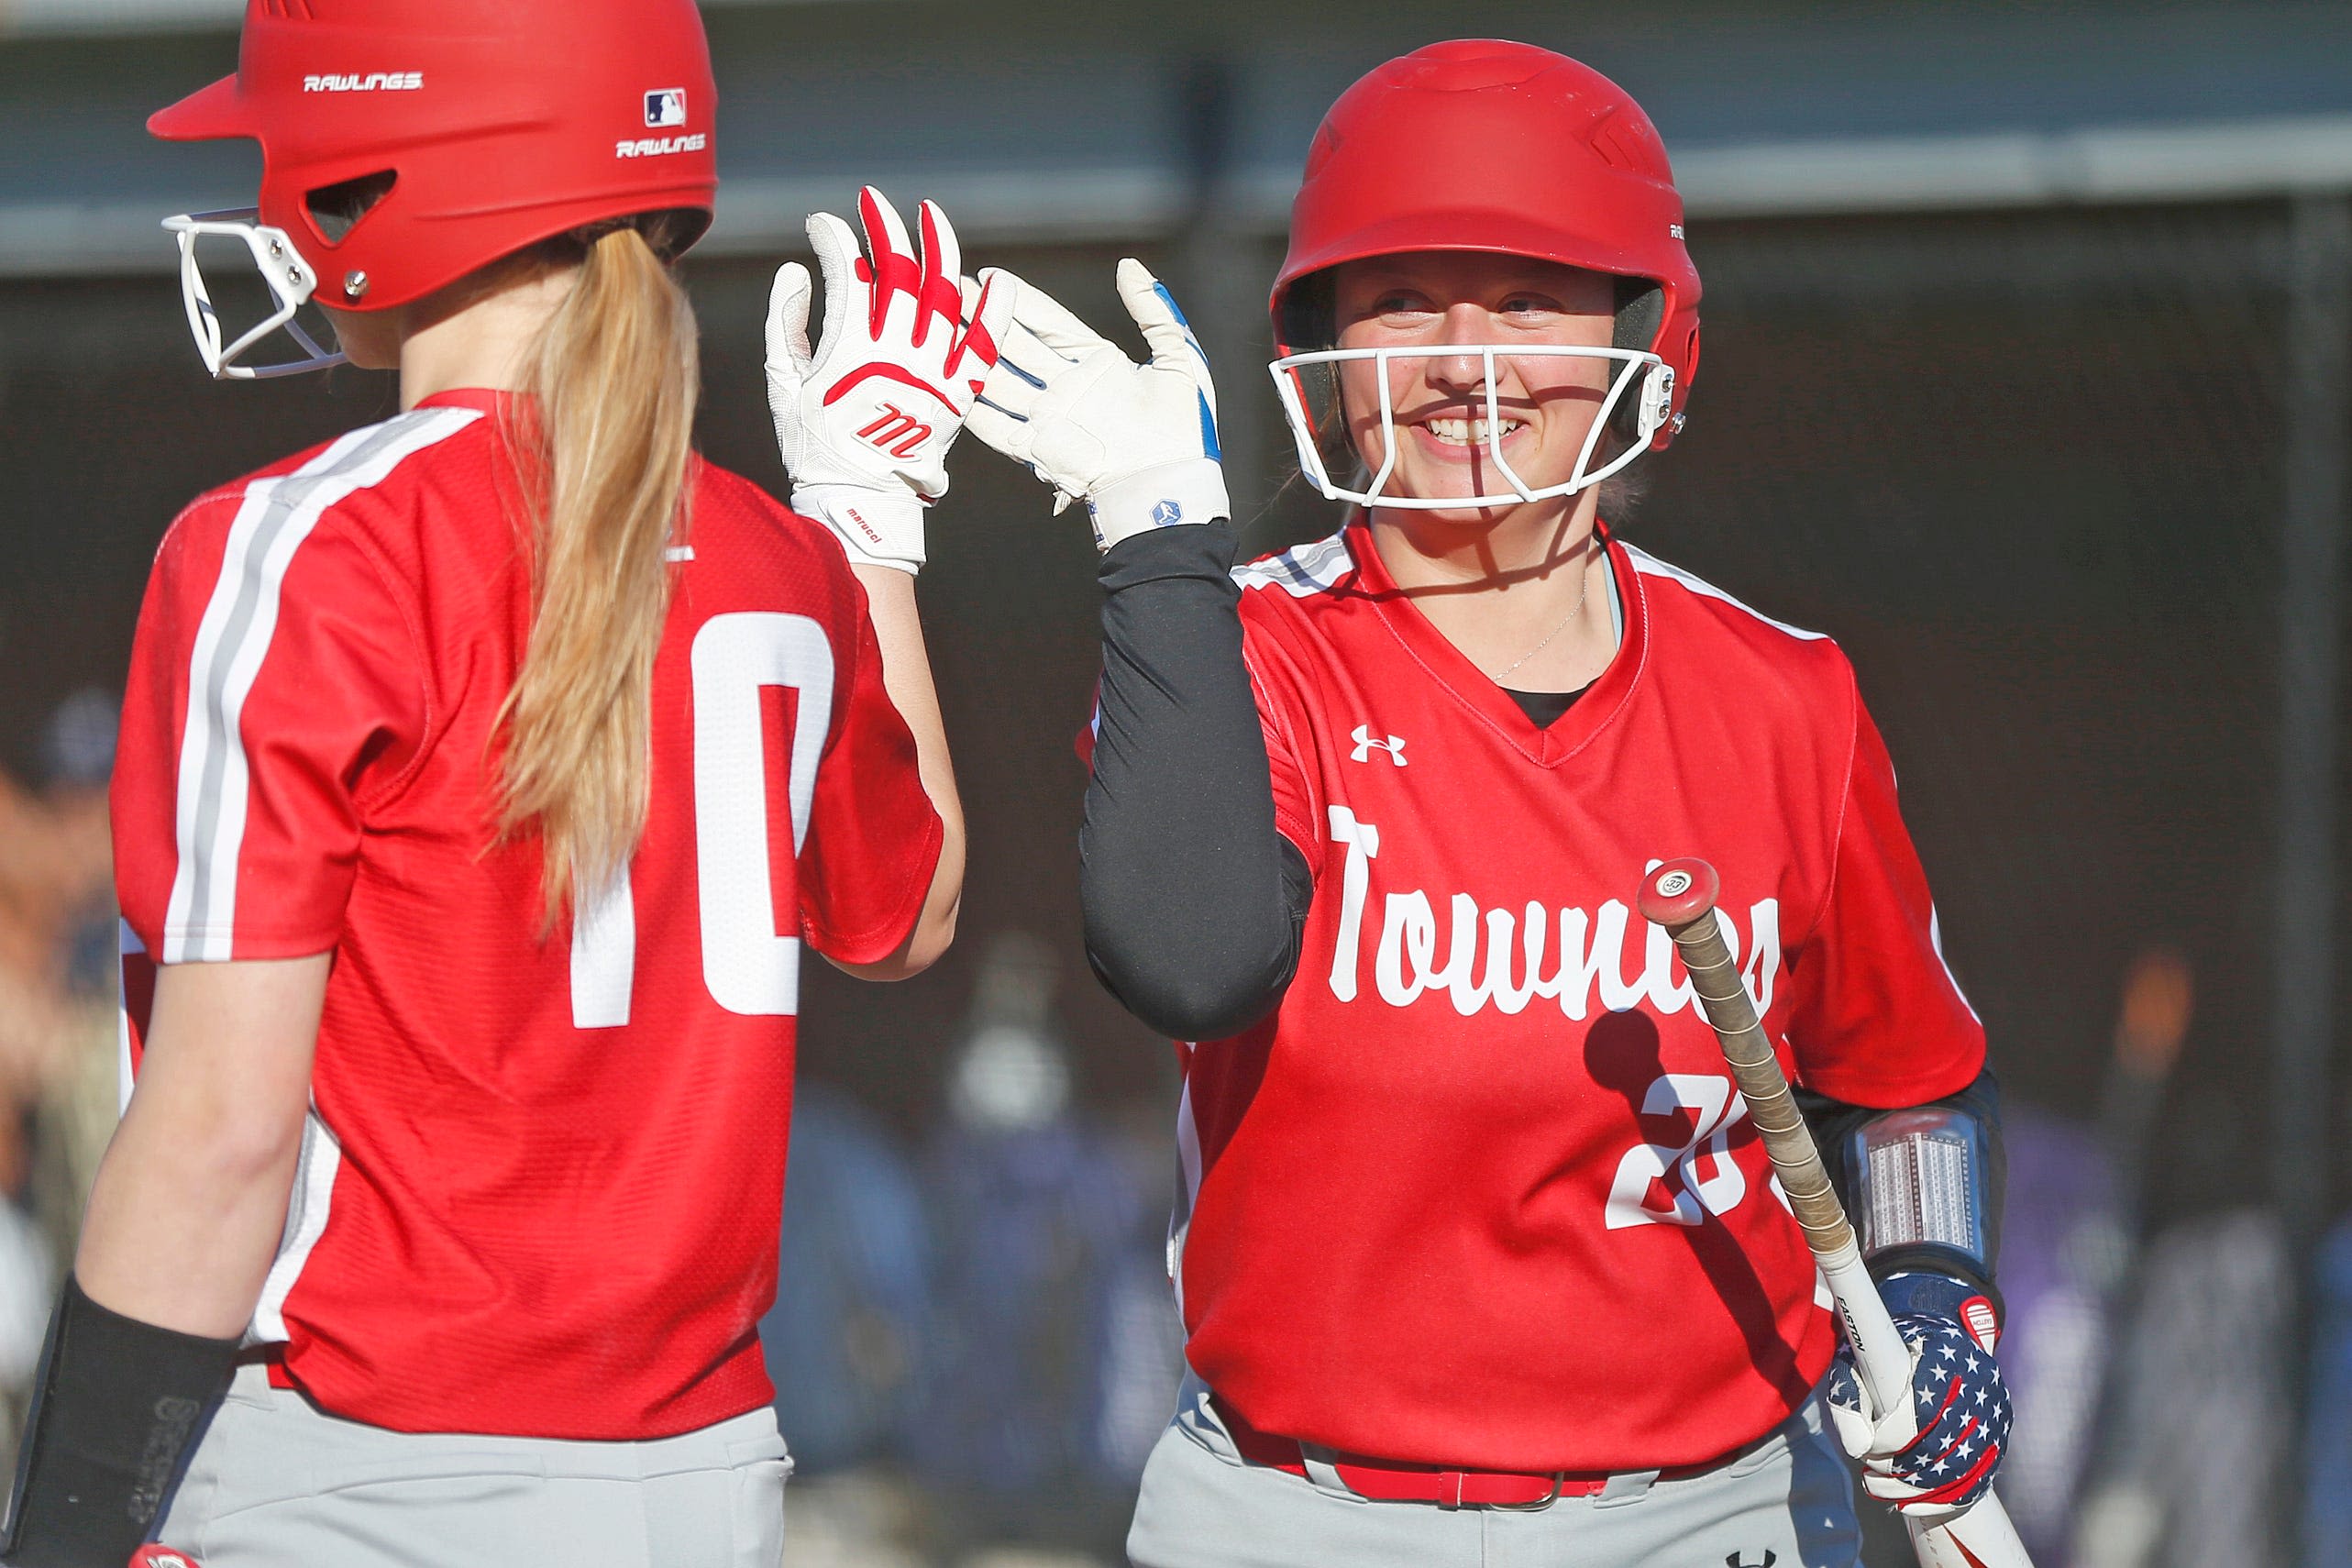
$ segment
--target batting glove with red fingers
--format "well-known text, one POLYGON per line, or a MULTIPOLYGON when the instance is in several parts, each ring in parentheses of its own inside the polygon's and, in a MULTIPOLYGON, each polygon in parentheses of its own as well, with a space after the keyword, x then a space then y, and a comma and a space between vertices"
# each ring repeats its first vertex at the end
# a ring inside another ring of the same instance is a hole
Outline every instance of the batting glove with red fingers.
POLYGON ((806 226, 824 282, 824 321, 813 350, 807 335, 812 284, 807 267, 789 262, 776 275, 766 331, 768 398, 782 458, 792 480, 793 509, 826 524, 841 536, 852 560, 914 573, 925 559, 923 513, 949 488, 944 458, 997 361, 1018 288, 1008 275, 991 271, 964 280, 956 237, 944 213, 928 200, 920 206, 920 251, 889 201, 869 186, 859 193, 863 248, 845 221, 826 212, 812 215, 806 226))
POLYGON ((1116 277, 1122 302, 1145 339, 1151 357, 1141 365, 1040 290, 1022 284, 1001 359, 971 418, 972 429, 989 446, 1028 467, 1058 492, 1057 513, 1073 498, 1087 502, 1100 548, 1156 527, 1231 518, 1216 424, 1216 392, 1204 351, 1169 293, 1139 261, 1121 261, 1116 277))
POLYGON ((1993 1306, 1977 1287, 1939 1274, 1923 1271, 1894 1274, 1881 1284, 1882 1296, 1913 1356, 1912 1411, 1874 1412, 1848 1348, 1840 1347, 1827 1391, 1832 1419, 1846 1452, 1862 1462, 1865 1490, 1912 1518, 1929 1524, 1962 1512, 1987 1494, 2007 1442, 2013 1418, 2010 1397, 1992 1349, 1997 1331, 1993 1306))

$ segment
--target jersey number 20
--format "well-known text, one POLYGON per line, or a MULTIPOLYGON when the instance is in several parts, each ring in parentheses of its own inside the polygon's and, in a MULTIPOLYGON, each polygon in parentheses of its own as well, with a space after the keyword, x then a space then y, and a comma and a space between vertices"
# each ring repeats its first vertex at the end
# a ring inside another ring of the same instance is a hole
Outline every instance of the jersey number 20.
MULTIPOLYGON (((778 933, 768 846, 769 759, 763 738, 761 690, 773 685, 797 692, 787 781, 795 855, 806 838, 818 766, 833 712, 834 655, 822 625, 806 615, 745 612, 714 616, 697 632, 691 649, 694 803, 702 971, 706 987, 719 1006, 741 1015, 791 1015, 797 1010, 800 941, 778 933)), ((628 1023, 635 955, 635 908, 627 877, 581 901, 571 952, 572 1011, 576 1028, 613 1027, 628 1023)))

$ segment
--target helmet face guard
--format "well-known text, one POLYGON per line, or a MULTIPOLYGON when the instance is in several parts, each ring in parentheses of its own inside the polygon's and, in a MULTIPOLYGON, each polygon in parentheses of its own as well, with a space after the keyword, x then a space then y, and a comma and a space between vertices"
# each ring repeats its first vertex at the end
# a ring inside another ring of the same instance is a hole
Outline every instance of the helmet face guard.
POLYGON ((1366 506, 1429 510, 1514 505, 1574 494, 1617 473, 1639 457, 1673 415, 1674 372, 1656 353, 1647 351, 1582 346, 1509 346, 1487 344, 1324 349, 1282 355, 1269 365, 1279 401, 1292 430, 1304 476, 1325 497, 1366 506), (1405 496, 1384 493, 1396 467, 1398 446, 1395 403, 1388 389, 1388 368, 1396 362, 1459 358, 1474 352, 1482 358, 1486 456, 1510 488, 1505 491, 1457 496, 1405 496), (1595 414, 1567 480, 1533 486, 1516 470, 1502 449, 1502 420, 1497 386, 1497 359, 1520 358, 1593 359, 1613 363, 1608 389, 1595 414), (1340 485, 1331 478, 1300 371, 1304 367, 1374 362, 1380 383, 1380 426, 1384 457, 1380 469, 1357 490, 1340 485), (1637 439, 1596 469, 1590 467, 1614 415, 1631 393, 1637 439))
POLYGON ((297 311, 315 295, 317 276, 283 231, 259 223, 259 209, 245 207, 165 218, 162 226, 178 237, 182 291, 189 326, 207 370, 216 379, 267 379, 324 369, 346 362, 345 354, 320 345, 295 318, 297 311), (260 322, 227 342, 196 253, 196 240, 208 236, 236 238, 245 245, 277 307, 260 322), (304 358, 259 365, 241 364, 242 355, 270 335, 282 328, 304 352, 304 358))

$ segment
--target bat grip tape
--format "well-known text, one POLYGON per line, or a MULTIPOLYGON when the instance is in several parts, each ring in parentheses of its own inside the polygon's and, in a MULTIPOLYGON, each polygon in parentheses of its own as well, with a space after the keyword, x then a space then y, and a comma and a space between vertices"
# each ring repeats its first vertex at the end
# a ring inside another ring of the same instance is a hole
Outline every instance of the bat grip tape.
POLYGON ((1787 1081, 1721 934, 1713 911, 1670 933, 1681 953, 1700 1006, 1717 1033, 1727 1061, 1797 1220, 1817 1256, 1854 1244, 1853 1233, 1787 1081))

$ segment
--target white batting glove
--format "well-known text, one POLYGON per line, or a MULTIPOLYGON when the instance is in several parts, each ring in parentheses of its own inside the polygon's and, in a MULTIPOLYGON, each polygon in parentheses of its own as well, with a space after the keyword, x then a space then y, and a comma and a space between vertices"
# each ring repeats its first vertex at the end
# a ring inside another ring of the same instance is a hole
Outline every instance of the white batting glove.
POLYGON ((1139 365, 1045 293, 1021 283, 1002 355, 969 419, 972 428, 988 446, 1029 467, 1057 491, 1056 513, 1073 498, 1087 502, 1100 549, 1151 528, 1231 517, 1216 427, 1216 393, 1204 352, 1168 293, 1140 262, 1131 259, 1118 264, 1118 292, 1152 352, 1149 361, 1139 365))
POLYGON ((889 201, 869 186, 859 193, 864 251, 845 222, 829 213, 812 214, 806 227, 824 280, 825 311, 821 337, 812 352, 807 331, 812 282, 805 266, 789 262, 776 273, 766 332, 768 398, 780 452, 793 483, 792 508, 824 523, 841 536, 851 560, 916 573, 925 558, 922 513, 949 488, 944 458, 994 365, 1014 306, 1018 282, 994 270, 963 280, 956 237, 944 213, 928 200, 922 204, 920 256, 889 201))

